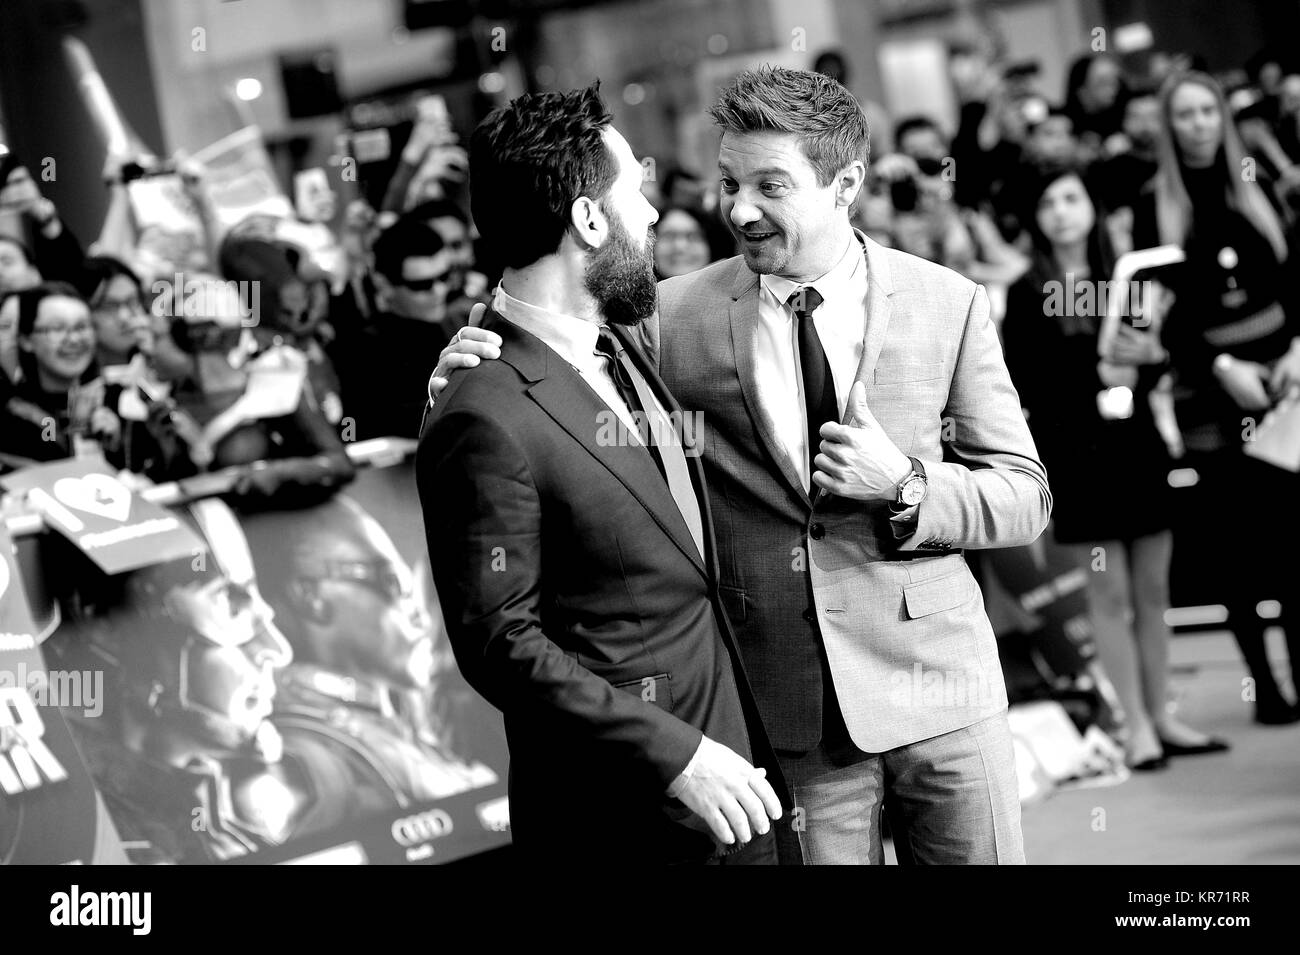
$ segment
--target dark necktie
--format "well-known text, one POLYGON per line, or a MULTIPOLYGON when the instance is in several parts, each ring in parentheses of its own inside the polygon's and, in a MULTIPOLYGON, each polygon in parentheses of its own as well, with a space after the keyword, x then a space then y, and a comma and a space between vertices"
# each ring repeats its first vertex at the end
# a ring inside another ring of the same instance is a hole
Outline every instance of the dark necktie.
POLYGON ((813 460, 819 452, 821 426, 828 421, 839 422, 838 407, 831 368, 813 321, 812 314, 824 300, 814 287, 808 286, 794 291, 787 301, 793 310, 796 321, 808 434, 809 487, 810 495, 816 495, 817 486, 811 483, 811 475, 816 469, 813 460))
POLYGON ((608 371, 620 395, 636 420, 646 425, 637 431, 646 441, 649 450, 690 532, 702 559, 704 555, 701 514, 681 443, 669 419, 661 412, 648 383, 628 358, 621 343, 605 325, 599 329, 596 353, 605 358, 608 371))
POLYGON ((624 363, 625 355, 621 342, 613 335, 608 326, 599 326, 596 353, 605 359, 607 369, 618 391, 630 410, 634 412, 646 410, 641 407, 639 398, 628 370, 624 363))

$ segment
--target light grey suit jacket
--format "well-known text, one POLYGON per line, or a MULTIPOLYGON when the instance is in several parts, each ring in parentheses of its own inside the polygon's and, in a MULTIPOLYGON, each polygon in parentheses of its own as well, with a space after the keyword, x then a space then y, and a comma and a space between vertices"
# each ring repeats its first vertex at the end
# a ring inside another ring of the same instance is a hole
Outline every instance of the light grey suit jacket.
POLYGON ((780 750, 808 751, 823 731, 820 649, 823 645, 848 731, 862 751, 880 752, 958 729, 1005 709, 1006 697, 995 642, 979 589, 960 551, 1029 544, 1045 529, 1052 504, 1047 480, 1006 368, 984 289, 948 269, 864 239, 870 281, 865 341, 856 379, 865 383, 868 408, 899 449, 923 462, 929 481, 928 495, 917 511, 915 532, 900 545, 888 502, 865 504, 820 492, 812 502, 775 430, 769 400, 756 383, 759 280, 739 256, 659 284, 659 314, 641 327, 641 342, 684 410, 702 412, 704 456, 721 565, 721 590, 769 735, 780 750))

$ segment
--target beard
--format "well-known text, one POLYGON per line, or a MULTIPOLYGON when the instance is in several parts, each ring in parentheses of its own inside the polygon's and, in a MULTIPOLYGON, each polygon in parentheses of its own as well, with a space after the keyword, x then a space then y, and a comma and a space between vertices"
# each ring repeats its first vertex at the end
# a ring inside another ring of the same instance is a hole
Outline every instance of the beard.
POLYGON ((653 266, 653 231, 648 229, 644 248, 637 248, 621 221, 610 214, 611 232, 607 242, 592 253, 584 281, 585 288, 595 300, 601 313, 609 324, 633 326, 653 314, 657 306, 657 283, 653 266))

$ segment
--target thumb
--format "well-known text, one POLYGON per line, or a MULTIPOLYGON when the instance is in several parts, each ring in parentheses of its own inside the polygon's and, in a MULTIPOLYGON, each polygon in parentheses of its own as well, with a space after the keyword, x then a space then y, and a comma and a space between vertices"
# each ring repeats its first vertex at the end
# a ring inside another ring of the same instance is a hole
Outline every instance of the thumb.
POLYGON ((865 391, 865 384, 858 380, 853 386, 848 397, 847 403, 850 414, 850 426, 863 428, 874 426, 876 422, 867 405, 865 391))
POLYGON ((467 323, 469 327, 479 327, 487 310, 487 306, 482 303, 476 303, 472 308, 467 323))

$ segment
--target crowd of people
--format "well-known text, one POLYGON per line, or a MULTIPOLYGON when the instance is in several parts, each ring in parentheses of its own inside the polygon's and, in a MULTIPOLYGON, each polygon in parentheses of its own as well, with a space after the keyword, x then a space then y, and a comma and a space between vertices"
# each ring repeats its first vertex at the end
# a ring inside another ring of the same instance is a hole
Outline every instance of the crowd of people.
POLYGON ((4 154, 2 205, 24 228, 0 233, 0 471, 83 455, 101 455, 111 466, 159 482, 230 468, 239 472, 232 493, 246 508, 306 505, 325 499, 353 476, 345 443, 370 437, 417 437, 433 360, 488 287, 477 270, 470 221, 462 206, 436 182, 398 194, 408 205, 377 211, 362 199, 354 203, 332 245, 346 264, 330 272, 308 248, 284 235, 274 217, 253 214, 218 237, 211 269, 172 271, 146 255, 103 254, 97 242, 89 256, 18 159, 4 154))
MULTIPOLYGON (((1168 473, 1177 460, 1195 469, 1215 508, 1202 527, 1230 591, 1229 622, 1251 674, 1256 721, 1275 725, 1300 720, 1269 667, 1257 603, 1282 593, 1257 562, 1235 560, 1241 537, 1265 522, 1284 535, 1295 527, 1296 475, 1244 453, 1259 423, 1300 391, 1300 306, 1290 274, 1300 202, 1300 64, 1266 52, 1222 83, 1192 57, 1153 57, 1146 75, 1132 76, 1113 55, 1081 56, 1059 96, 1042 91, 1035 63, 999 65, 953 56, 953 82, 962 105, 951 136, 939 116, 890 117, 892 136, 877 135, 854 225, 882 244, 949 266, 988 288, 1011 372, 1055 494, 1054 537, 1089 561, 1103 547, 1108 572, 1088 574, 1090 610, 1098 652, 1127 713, 1129 765, 1157 769, 1170 755, 1221 750, 1228 744, 1178 721, 1167 711, 1169 574, 1172 550, 1168 473), (1167 245, 1180 246, 1185 260, 1142 283, 1142 301, 1108 334, 1103 287, 1125 252, 1167 245)), ((246 508, 320 503, 353 477, 345 442, 370 437, 417 437, 436 358, 477 302, 486 302, 496 273, 467 212, 464 150, 418 123, 380 209, 356 200, 336 238, 347 266, 335 275, 257 216, 222 235, 212 269, 164 291, 128 257, 87 253, 15 155, 0 158, 0 205, 25 223, 24 236, 0 234, 0 471, 91 453, 154 482, 234 468, 231 497, 246 508), (232 283, 259 288, 256 320, 232 283)), ((675 168, 643 187, 658 209, 654 262, 660 279, 691 272, 736 253, 709 171, 675 168)), ((1293 677, 1300 668, 1300 604, 1282 601, 1293 677)))

